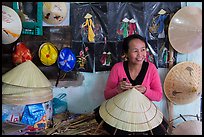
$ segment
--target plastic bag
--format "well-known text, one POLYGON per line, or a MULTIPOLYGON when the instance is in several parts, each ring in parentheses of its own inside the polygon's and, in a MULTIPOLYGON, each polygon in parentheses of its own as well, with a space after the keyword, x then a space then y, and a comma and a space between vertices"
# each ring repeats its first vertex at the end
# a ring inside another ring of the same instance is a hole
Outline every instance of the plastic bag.
POLYGON ((53 112, 54 116, 56 114, 62 113, 67 111, 67 102, 66 102, 62 100, 65 96, 66 98, 66 93, 61 93, 63 94, 59 94, 58 97, 53 98, 53 112))

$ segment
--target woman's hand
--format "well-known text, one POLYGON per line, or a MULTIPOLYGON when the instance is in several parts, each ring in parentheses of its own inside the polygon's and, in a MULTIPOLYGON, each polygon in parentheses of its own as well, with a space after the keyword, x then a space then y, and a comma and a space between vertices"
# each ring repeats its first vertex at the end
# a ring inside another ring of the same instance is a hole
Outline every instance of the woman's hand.
POLYGON ((133 87, 143 94, 145 93, 147 88, 145 86, 141 85, 137 85, 133 87))
POLYGON ((120 81, 118 87, 118 93, 120 93, 126 90, 133 88, 132 84, 125 81, 120 81))

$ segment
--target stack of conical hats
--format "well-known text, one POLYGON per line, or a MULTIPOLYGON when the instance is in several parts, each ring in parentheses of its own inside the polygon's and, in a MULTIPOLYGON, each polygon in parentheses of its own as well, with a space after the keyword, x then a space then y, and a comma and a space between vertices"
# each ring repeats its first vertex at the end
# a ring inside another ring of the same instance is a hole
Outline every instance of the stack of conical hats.
POLYGON ((99 113, 103 120, 108 124, 118 129, 130 132, 143 132, 148 131, 160 125, 163 119, 163 115, 156 106, 156 105, 152 103, 149 99, 134 88, 131 89, 126 91, 120 94, 119 94, 112 98, 103 102, 101 106, 100 105, 99 113))
POLYGON ((5 104, 23 105, 30 104, 42 103, 51 100, 53 97, 51 86, 51 84, 47 78, 45 76, 39 69, 32 61, 29 60, 17 66, 3 75, 2 78, 2 83, 3 81, 2 88, 2 103, 5 104))

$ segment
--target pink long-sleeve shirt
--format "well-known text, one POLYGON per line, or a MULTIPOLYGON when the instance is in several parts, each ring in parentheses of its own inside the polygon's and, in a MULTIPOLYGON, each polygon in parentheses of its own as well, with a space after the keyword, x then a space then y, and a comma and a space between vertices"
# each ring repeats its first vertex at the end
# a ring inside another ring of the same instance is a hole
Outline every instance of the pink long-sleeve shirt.
MULTIPOLYGON (((162 87, 159 75, 157 69, 153 63, 149 62, 147 63, 149 63, 146 74, 145 75, 144 79, 142 83, 142 85, 146 87, 146 92, 143 94, 152 101, 160 101, 162 98, 162 93, 163 95, 162 88, 162 87)), ((126 78, 126 81, 129 82, 130 82, 126 74, 124 67, 123 62, 119 62, 114 65, 111 70, 107 81, 106 86, 104 93, 105 99, 109 99, 113 97, 118 94, 117 90, 119 89, 117 88, 120 81, 124 78, 126 78)))

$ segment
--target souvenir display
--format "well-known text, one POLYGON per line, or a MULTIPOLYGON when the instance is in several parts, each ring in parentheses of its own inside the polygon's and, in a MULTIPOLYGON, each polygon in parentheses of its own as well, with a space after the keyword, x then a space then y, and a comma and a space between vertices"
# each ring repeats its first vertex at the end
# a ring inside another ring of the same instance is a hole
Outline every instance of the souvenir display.
POLYGON ((59 23, 63 22, 67 15, 67 7, 65 2, 43 2, 43 21, 47 23, 48 24, 61 24, 59 23))
POLYGON ((7 6, 2 5, 2 44, 10 44, 14 42, 20 37, 22 29, 22 23, 20 18, 16 12, 11 8, 7 6))
POLYGON ((168 99, 172 102, 176 104, 187 104, 192 102, 202 95, 202 73, 201 66, 195 63, 186 61, 188 62, 183 62, 176 65, 169 71, 164 81, 164 92, 168 99))
POLYGON ((44 65, 49 66, 54 64, 57 60, 58 55, 58 51, 55 45, 49 42, 45 43, 43 43, 40 47, 38 53, 38 57, 39 55, 40 60, 44 65))
POLYGON ((133 88, 114 96, 114 97, 103 102, 101 106, 100 105, 99 113, 103 120, 108 124, 118 129, 131 132, 142 132, 151 130, 161 124, 161 123, 163 119, 163 115, 161 111, 157 108, 155 104, 154 104, 145 96, 134 88, 133 88))
POLYGON ((175 13, 171 20, 168 28, 168 32, 169 40, 172 46, 177 52, 182 53, 190 53, 194 51, 202 46, 202 11, 201 9, 197 7, 192 7, 188 6, 182 8, 175 13))
POLYGON ((32 56, 30 51, 23 42, 19 42, 14 48, 14 52, 12 54, 12 60, 15 65, 17 65, 22 63, 28 60, 32 60, 32 56))

